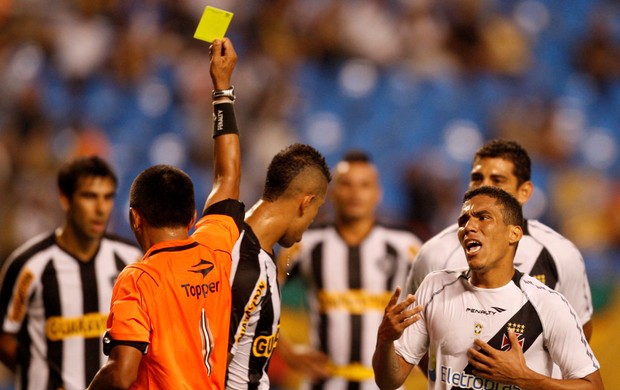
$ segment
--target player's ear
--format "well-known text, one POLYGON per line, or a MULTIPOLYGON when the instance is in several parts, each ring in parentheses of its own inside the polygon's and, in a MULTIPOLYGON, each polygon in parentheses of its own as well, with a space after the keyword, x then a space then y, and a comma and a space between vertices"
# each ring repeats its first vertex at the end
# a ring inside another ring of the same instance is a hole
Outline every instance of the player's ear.
POLYGON ((300 215, 303 215, 311 204, 312 204, 316 197, 316 195, 310 194, 306 195, 304 195, 301 199, 300 205, 299 207, 300 215))
POLYGON ((528 201, 532 194, 533 190, 533 184, 531 181, 527 181, 523 183, 517 188, 516 196, 517 200, 523 205, 524 204, 528 201))
POLYGON ((60 193, 59 201, 64 212, 67 212, 69 209, 71 205, 71 199, 66 195, 62 193, 60 193))
POLYGON ((140 215, 138 211, 130 206, 129 211, 129 223, 132 230, 134 231, 138 230, 142 223, 142 220, 140 215))
POLYGON ((515 225, 511 225, 510 228, 509 244, 515 244, 519 242, 523 235, 523 231, 521 227, 522 226, 515 225))
POLYGON ((193 216, 187 228, 188 228, 189 231, 194 225, 196 221, 197 217, 197 212, 195 211, 193 216))

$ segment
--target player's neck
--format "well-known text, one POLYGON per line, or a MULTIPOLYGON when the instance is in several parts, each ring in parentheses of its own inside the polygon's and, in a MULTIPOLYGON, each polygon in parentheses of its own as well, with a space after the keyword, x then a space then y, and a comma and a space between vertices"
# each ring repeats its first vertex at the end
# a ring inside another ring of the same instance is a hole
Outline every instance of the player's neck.
POLYGON ((157 244, 170 241, 180 241, 188 239, 188 228, 182 227, 171 227, 159 228, 143 226, 144 232, 140 232, 142 235, 139 240, 145 251, 157 244))
POLYGON ((336 223, 337 229, 341 237, 349 246, 358 246, 368 235, 375 224, 375 219, 371 216, 366 218, 353 219, 351 218, 337 218, 336 223))
POLYGON ((67 225, 56 229, 56 239, 59 246, 64 250, 82 262, 87 262, 93 259, 100 245, 100 239, 94 239, 83 234, 67 225))
POLYGON ((278 209, 274 203, 260 200, 246 213, 245 222, 251 227, 253 232, 259 241, 261 248, 269 253, 273 253, 273 248, 285 232, 286 226, 285 221, 290 219, 289 213, 278 209))
POLYGON ((503 287, 511 281, 514 275, 514 267, 504 267, 481 271, 472 271, 470 282, 473 285, 480 288, 491 289, 503 287))

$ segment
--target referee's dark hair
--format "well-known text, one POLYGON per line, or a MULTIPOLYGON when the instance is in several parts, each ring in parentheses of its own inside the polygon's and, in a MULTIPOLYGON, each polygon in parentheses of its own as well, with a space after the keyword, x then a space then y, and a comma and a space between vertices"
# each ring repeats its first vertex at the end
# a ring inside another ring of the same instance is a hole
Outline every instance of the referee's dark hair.
POLYGON ((504 190, 497 187, 489 186, 483 186, 478 188, 467 191, 464 195, 463 202, 465 202, 473 198, 473 197, 481 195, 488 196, 496 200, 496 203, 500 205, 502 209, 503 221, 506 225, 515 225, 524 228, 524 223, 522 207, 516 198, 504 190))
POLYGON ((295 143, 287 147, 274 156, 269 164, 262 198, 267 201, 275 201, 283 194, 290 185, 294 178, 307 169, 311 168, 319 172, 325 178, 328 183, 332 180, 329 168, 323 155, 314 148, 308 145, 299 143, 295 143))
POLYGON ((129 205, 138 211, 143 218, 152 226, 157 228, 189 226, 194 217, 195 209, 194 187, 191 178, 180 169, 169 165, 155 165, 145 170, 137 176, 132 185, 130 191, 129 205))
POLYGON ((488 142, 479 149, 474 156, 474 160, 488 158, 501 158, 512 162, 514 167, 514 174, 518 181, 519 186, 525 182, 530 181, 531 177, 531 160, 526 150, 521 145, 514 141, 502 139, 495 139, 488 142))
POLYGON ((110 178, 113 182, 116 190, 118 181, 114 172, 108 164, 101 158, 97 156, 82 156, 74 159, 62 165, 57 176, 57 183, 60 193, 71 199, 76 190, 79 179, 85 177, 95 177, 110 178))

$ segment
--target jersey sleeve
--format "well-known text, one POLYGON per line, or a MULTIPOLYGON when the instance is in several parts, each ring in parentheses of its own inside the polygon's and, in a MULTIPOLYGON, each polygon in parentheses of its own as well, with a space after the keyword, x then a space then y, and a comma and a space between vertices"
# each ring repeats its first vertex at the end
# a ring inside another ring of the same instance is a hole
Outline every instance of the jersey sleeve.
POLYGON ((567 300, 560 293, 552 292, 553 299, 548 304, 547 308, 542 308, 541 313, 545 313, 545 321, 542 323, 545 330, 545 342, 553 360, 560 368, 563 378, 570 379, 582 378, 594 372, 600 368, 599 363, 595 357, 582 331, 579 321, 567 300))
POLYGON ((36 278, 33 272, 27 267, 21 267, 15 263, 7 263, 3 271, 0 289, 0 330, 7 333, 17 333, 21 326, 27 313, 31 295, 36 287, 36 278))
POLYGON ((432 242, 429 242, 422 246, 416 256, 410 269, 407 281, 407 293, 415 294, 420 286, 426 275, 437 269, 431 255, 432 251, 432 242))
POLYGON ((110 312, 107 323, 107 332, 114 340, 125 341, 146 342, 150 342, 151 324, 146 303, 151 299, 149 289, 144 285, 148 282, 149 276, 142 271, 129 265, 119 276, 115 285, 113 293, 110 312))
POLYGON ((248 327, 248 322, 255 314, 259 306, 262 292, 266 287, 265 283, 260 280, 260 265, 258 261, 244 253, 241 253, 237 270, 234 277, 231 288, 232 296, 232 304, 229 339, 229 351, 234 354, 237 345, 244 335, 248 327))
POLYGON ((560 261, 564 263, 559 270, 559 282, 557 289, 568 300, 578 316, 582 325, 591 320, 593 313, 592 299, 591 292, 584 261, 582 256, 577 248, 571 244, 566 246, 566 253, 560 261))
POLYGON ((230 253, 239 236, 243 226, 244 210, 244 204, 238 201, 230 199, 212 204, 205 212, 203 216, 196 225, 196 230, 192 236, 197 241, 215 250, 222 250, 230 253))

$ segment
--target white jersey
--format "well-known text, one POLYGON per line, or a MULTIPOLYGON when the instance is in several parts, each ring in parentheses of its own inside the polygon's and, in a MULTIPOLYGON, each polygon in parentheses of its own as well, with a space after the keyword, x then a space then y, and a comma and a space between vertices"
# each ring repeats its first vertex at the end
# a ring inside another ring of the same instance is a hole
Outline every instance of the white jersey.
POLYGON ((408 270, 421 241, 409 231, 376 225, 359 246, 347 246, 333 225, 325 225, 311 228, 304 233, 299 254, 292 257, 311 290, 308 295, 311 320, 311 345, 329 355, 332 378, 313 384, 311 389, 376 389, 371 364, 376 342, 377 329, 382 320, 385 307, 396 286, 404 287, 408 270))
POLYGON ((267 373, 269 362, 278 339, 281 307, 276 262, 273 256, 262 249, 259 241, 247 223, 232 251, 233 265, 231 274, 232 302, 229 342, 229 353, 232 358, 228 365, 226 381, 226 389, 258 389, 267 390, 271 387, 267 373))
POLYGON ((114 236, 105 234, 93 259, 87 262, 80 261, 57 245, 55 233, 50 233, 33 238, 17 249, 4 264, 0 278, 0 324, 3 332, 17 334, 19 347, 17 380, 19 389, 85 389, 106 359, 103 354, 102 337, 106 329, 106 322, 109 311, 113 286, 119 272, 128 264, 139 260, 143 254, 134 244, 114 236))
POLYGON ((525 359, 529 368, 543 375, 551 376, 554 362, 560 367, 563 378, 570 379, 583 378, 599 369, 599 365, 582 331, 578 318, 565 298, 536 279, 517 271, 511 281, 503 287, 492 289, 481 289, 470 284, 468 269, 435 271, 427 276, 418 289, 416 305, 424 306, 421 319, 406 329, 400 339, 394 343, 396 352, 411 364, 417 364, 425 352, 429 353, 429 380, 428 389, 495 389, 518 390, 516 386, 498 384, 472 374, 472 367, 468 364, 467 350, 473 346, 475 338, 483 340, 496 349, 507 350, 510 346, 507 330, 512 329, 517 335, 524 352, 525 359))
MULTIPOLYGON (((517 269, 538 279, 548 286, 564 295, 577 313, 582 325, 588 322, 591 318, 593 313, 592 298, 583 258, 581 254, 574 244, 550 228, 536 220, 526 220, 524 234, 518 245, 514 261, 514 265, 517 269)), ((426 275, 435 270, 463 268, 467 266, 467 261, 457 235, 458 225, 454 224, 433 237, 423 245, 418 254, 410 273, 408 281, 408 291, 414 294, 426 275)))

